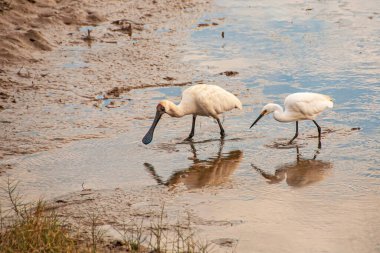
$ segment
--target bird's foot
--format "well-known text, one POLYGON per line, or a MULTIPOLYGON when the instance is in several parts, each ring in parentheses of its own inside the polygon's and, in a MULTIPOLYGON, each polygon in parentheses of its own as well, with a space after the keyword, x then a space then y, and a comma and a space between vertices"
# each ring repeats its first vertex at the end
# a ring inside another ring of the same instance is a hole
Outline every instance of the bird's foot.
POLYGON ((192 141, 193 136, 189 136, 185 139, 183 140, 185 141, 192 141))
POLYGON ((290 147, 297 147, 297 142, 293 140, 290 141, 285 143, 284 146, 287 147, 285 146, 290 147))

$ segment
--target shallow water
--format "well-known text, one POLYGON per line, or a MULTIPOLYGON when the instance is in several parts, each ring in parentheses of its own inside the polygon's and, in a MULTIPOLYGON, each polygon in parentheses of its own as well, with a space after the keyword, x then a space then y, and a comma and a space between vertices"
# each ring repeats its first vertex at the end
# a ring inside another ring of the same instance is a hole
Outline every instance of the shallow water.
POLYGON ((238 225, 227 227, 201 226, 206 235, 217 238, 229 237, 239 240, 236 251, 244 252, 380 252, 380 166, 379 146, 380 92, 380 26, 377 1, 331 1, 314 1, 307 3, 295 1, 218 1, 215 12, 207 14, 199 23, 217 22, 218 26, 194 27, 190 41, 184 47, 184 60, 196 66, 199 74, 193 80, 205 80, 222 86, 238 96, 243 103, 244 110, 226 113, 223 122, 227 135, 223 142, 219 138, 219 130, 216 122, 207 118, 198 118, 193 143, 183 141, 190 131, 191 116, 174 120, 165 115, 157 127, 152 144, 145 146, 140 142, 153 120, 155 105, 162 99, 170 99, 179 102, 181 91, 187 87, 165 87, 133 90, 120 99, 129 101, 118 109, 121 116, 132 121, 130 129, 113 138, 79 141, 61 149, 15 158, 11 162, 17 166, 7 174, 21 181, 20 188, 32 198, 44 197, 51 198, 84 188, 101 189, 132 188, 163 184, 171 189, 181 182, 189 189, 188 198, 176 200, 186 203, 201 216, 211 219, 241 221, 238 225), (248 128, 260 112, 261 107, 268 102, 282 103, 287 94, 299 91, 310 91, 324 93, 334 98, 334 109, 324 112, 317 121, 323 129, 322 150, 317 149, 317 130, 312 122, 300 122, 300 135, 293 146, 285 144, 294 136, 295 124, 282 124, 267 116, 250 130, 248 128), (239 71, 238 76, 228 77, 218 74, 228 70, 239 71))

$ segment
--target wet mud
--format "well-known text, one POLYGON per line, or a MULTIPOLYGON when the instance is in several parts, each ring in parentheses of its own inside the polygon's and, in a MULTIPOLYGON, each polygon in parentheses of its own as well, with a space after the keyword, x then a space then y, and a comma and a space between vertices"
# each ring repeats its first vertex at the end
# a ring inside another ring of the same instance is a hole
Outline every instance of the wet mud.
MULTIPOLYGON (((178 48, 185 40, 194 20, 210 5, 207 1, 150 1, 104 2, 42 1, 35 2, 21 1, 5 1, 0 18, 1 39, 0 70, 0 92, 1 128, 0 157, 28 154, 59 147, 76 140, 110 136, 129 128, 125 120, 118 120, 121 114, 102 111, 127 106, 128 101, 114 101, 105 108, 98 105, 97 96, 104 95, 118 97, 122 93, 128 93, 131 89, 160 86, 184 85, 193 83, 190 65, 181 63, 178 48)), ((132 113, 126 113, 127 118, 132 113)))
MULTIPOLYGON (((42 28, 38 30, 49 44, 50 51, 39 49, 34 51, 32 63, 6 64, 1 69, 0 115, 1 133, 1 176, 20 180, 19 190, 27 193, 30 200, 49 199, 49 205, 72 224, 78 224, 90 210, 100 210, 101 224, 111 232, 120 228, 125 221, 158 216, 163 202, 171 222, 187 218, 188 213, 199 235, 211 242, 216 252, 377 252, 379 248, 380 177, 378 144, 379 134, 379 31, 379 14, 373 11, 379 5, 373 0, 364 5, 354 1, 332 2, 225 1, 219 0, 212 3, 185 1, 181 6, 163 0, 157 1, 125 2, 127 11, 122 11, 118 2, 112 2, 103 11, 101 2, 92 3, 101 21, 64 25, 64 36, 59 32, 54 43, 42 28), (191 117, 174 118, 164 115, 157 126, 153 142, 146 146, 140 141, 152 123, 157 103, 164 98, 179 103, 182 91, 193 84, 201 82, 217 84, 236 95, 243 102, 243 110, 226 113, 221 120, 227 136, 221 141, 217 123, 208 118, 198 117, 193 141, 184 141, 191 129, 191 117), (325 94, 334 98, 334 109, 323 112, 317 120, 322 129, 322 148, 318 148, 318 132, 312 122, 299 122, 299 137, 288 145, 295 132, 295 123, 279 123, 269 116, 263 117, 253 130, 248 128, 267 102, 282 104, 288 93, 311 91, 325 94)), ((88 14, 81 13, 82 20, 88 20, 88 14)))

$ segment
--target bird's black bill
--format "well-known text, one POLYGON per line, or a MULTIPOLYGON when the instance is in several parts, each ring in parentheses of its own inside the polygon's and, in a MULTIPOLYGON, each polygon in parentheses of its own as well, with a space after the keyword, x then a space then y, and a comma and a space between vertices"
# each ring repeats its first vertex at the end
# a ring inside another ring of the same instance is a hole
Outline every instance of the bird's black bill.
POLYGON ((154 121, 153 121, 152 125, 149 130, 146 134, 142 140, 142 142, 146 145, 150 143, 152 141, 155 128, 159 121, 163 113, 164 112, 157 111, 155 117, 154 121))
POLYGON ((259 116, 253 123, 250 127, 251 129, 265 114, 266 113, 261 113, 259 116))

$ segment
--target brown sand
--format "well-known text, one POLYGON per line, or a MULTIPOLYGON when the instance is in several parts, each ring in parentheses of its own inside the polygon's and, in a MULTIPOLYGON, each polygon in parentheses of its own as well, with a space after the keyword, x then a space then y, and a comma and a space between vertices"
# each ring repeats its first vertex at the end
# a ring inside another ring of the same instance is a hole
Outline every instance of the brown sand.
MULTIPOLYGON (((181 63, 181 55, 178 48, 185 41, 194 22, 210 4, 206 0, 195 0, 173 1, 168 0, 118 1, 77 1, 67 0, 13 1, 1 0, 0 8, 0 157, 32 153, 50 149, 75 140, 108 136, 119 132, 128 131, 130 119, 137 117, 127 114, 122 117, 111 109, 126 105, 126 101, 113 102, 105 108, 99 105, 104 97, 118 97, 133 88, 191 83, 191 68, 181 63)), ((142 119, 148 115, 138 115, 142 119)))

